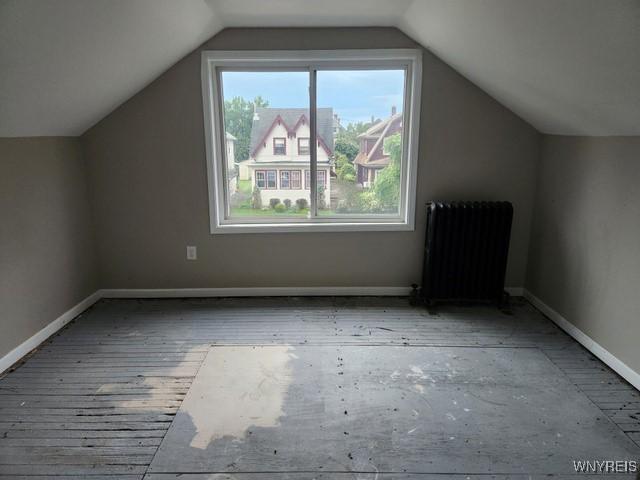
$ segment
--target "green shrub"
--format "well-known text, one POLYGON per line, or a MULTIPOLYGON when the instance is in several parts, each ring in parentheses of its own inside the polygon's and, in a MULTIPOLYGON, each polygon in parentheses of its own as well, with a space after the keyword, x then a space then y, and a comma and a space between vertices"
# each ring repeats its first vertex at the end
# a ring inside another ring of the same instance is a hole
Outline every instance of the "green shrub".
POLYGON ((364 213, 380 213, 382 209, 379 199, 373 191, 364 191, 360 193, 357 199, 356 209, 364 213))
POLYGON ((356 175, 354 170, 354 173, 351 173, 343 174, 342 180, 346 182, 355 183, 356 179, 356 175))
POLYGON ((274 208, 275 212, 279 213, 283 213, 287 211, 287 207, 282 203, 279 203, 274 206, 274 208))
POLYGON ((318 198, 317 196, 318 202, 318 208, 321 209, 326 209, 325 188, 324 186, 318 186, 318 198))
POLYGON ((338 179, 349 182, 355 182, 355 177, 356 171, 354 166, 345 155, 337 152, 335 161, 336 169, 336 174, 338 179))
POLYGON ((400 160, 402 147, 400 134, 395 134, 385 139, 385 150, 390 151, 390 164, 378 172, 373 187, 379 206, 383 209, 392 210, 397 208, 399 202, 400 188, 400 160))
POLYGON ((302 210, 308 207, 308 202, 305 198, 301 198, 296 200, 296 205, 299 210, 302 210))
POLYGON ((356 171, 355 167, 351 164, 346 164, 339 170, 338 174, 338 178, 345 181, 355 181, 356 171))
POLYGON ((260 190, 256 185, 253 190, 251 200, 251 207, 254 209, 262 209, 262 203, 260 190))
POLYGON ((281 203, 279 198, 271 198, 269 202, 270 207, 273 209, 279 204, 281 203))
POLYGON ((285 199, 283 202, 287 209, 290 209, 291 207, 292 201, 289 199, 285 199))

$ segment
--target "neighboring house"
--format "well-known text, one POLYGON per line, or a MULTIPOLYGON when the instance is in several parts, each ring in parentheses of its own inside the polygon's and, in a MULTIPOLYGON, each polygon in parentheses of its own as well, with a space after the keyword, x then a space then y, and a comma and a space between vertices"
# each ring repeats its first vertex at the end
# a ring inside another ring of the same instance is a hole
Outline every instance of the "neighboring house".
POLYGON ((239 180, 250 180, 251 176, 248 166, 248 163, 252 161, 251 159, 247 159, 240 161, 236 161, 236 165, 238 170, 239 180))
POLYGON ((235 193, 237 189, 237 170, 235 164, 235 144, 237 140, 234 136, 227 132, 225 132, 226 160, 227 158, 227 176, 229 193, 230 195, 235 193))
POLYGON ((371 186, 375 180, 377 173, 391 162, 388 154, 384 149, 384 140, 388 137, 394 134, 402 131, 402 114, 396 112, 396 108, 392 106, 391 116, 385 120, 378 121, 366 131, 358 136, 359 142, 359 152, 354 161, 357 172, 357 182, 366 187, 371 186))
MULTIPOLYGON (((262 204, 266 206, 273 197, 282 200, 289 199, 293 202, 301 198, 309 200, 310 180, 310 132, 308 116, 308 110, 303 108, 270 108, 258 107, 255 112, 252 126, 250 144, 250 159, 246 164, 252 183, 252 189, 257 186, 261 191, 262 204)), ((318 185, 324 186, 326 203, 329 204, 330 194, 330 174, 334 143, 333 133, 334 121, 332 108, 318 108, 317 113, 318 132, 317 139, 318 146, 317 153, 318 185)))

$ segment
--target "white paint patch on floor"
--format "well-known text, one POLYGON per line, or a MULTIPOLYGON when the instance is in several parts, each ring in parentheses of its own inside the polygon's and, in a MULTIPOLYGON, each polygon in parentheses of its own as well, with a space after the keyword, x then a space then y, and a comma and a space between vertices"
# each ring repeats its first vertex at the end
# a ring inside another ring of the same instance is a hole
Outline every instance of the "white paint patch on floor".
POLYGON ((288 362, 295 357, 291 346, 283 346, 258 347, 242 346, 211 349, 200 370, 192 388, 193 393, 199 401, 183 402, 184 412, 189 415, 196 429, 195 435, 190 442, 190 446, 199 449, 206 449, 211 442, 224 437, 244 438, 249 427, 273 427, 278 425, 279 420, 284 414, 282 408, 285 397, 292 380, 292 371, 288 362))
POLYGON ((228 478, 240 478, 244 472, 261 479, 269 472, 276 478, 300 478, 299 472, 315 473, 317 478, 338 478, 327 472, 342 472, 355 479, 381 471, 387 476, 399 477, 407 471, 425 474, 496 474, 574 474, 572 458, 637 458, 639 448, 558 370, 539 349, 513 348, 300 345, 293 352, 290 347, 274 345, 261 347, 214 346, 208 354, 147 472, 176 474, 181 472, 226 474, 228 478), (454 353, 458 355, 449 368, 460 373, 449 379, 436 363, 454 353), (407 376, 433 374, 435 382, 407 376), (415 386, 423 384, 424 394, 415 386), (401 374, 392 381, 396 369, 401 374))

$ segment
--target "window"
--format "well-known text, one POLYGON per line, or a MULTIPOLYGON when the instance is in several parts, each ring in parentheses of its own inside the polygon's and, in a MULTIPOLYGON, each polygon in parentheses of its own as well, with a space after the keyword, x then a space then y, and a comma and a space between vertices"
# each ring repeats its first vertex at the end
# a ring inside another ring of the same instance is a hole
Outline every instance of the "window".
POLYGON ((290 172, 288 171, 281 171, 280 174, 280 188, 283 189, 289 189, 291 188, 290 183, 290 172))
POLYGON ((387 139, 386 137, 383 141, 383 155, 387 156, 391 155, 390 142, 387 141, 387 139))
POLYGON ((290 176, 291 188, 292 189, 300 190, 302 188, 301 185, 301 171, 299 170, 294 170, 290 172, 290 176))
POLYGON ((300 231, 414 230, 417 147, 421 82, 421 52, 417 50, 381 50, 309 51, 212 51, 202 53, 202 71, 211 229, 212 233, 300 231), (237 179, 237 188, 229 188, 232 179, 226 166, 232 162, 228 140, 234 139, 233 157, 254 171, 253 180, 237 179), (295 143, 287 151, 287 140, 295 143), (375 173, 376 182, 369 181, 375 173))
MULTIPOLYGON (((318 187, 323 186, 321 187, 326 188, 326 171, 322 170, 318 170, 320 171, 317 171, 317 183, 318 187)), ((309 189, 311 188, 310 171, 306 169, 305 174, 305 189, 309 189)))
POLYGON ((276 177, 277 179, 277 174, 276 170, 257 170, 255 173, 255 186, 262 189, 277 189, 277 184, 276 177))
POLYGON ((309 155, 310 151, 309 144, 309 138, 298 138, 298 154, 301 155, 309 155))
POLYGON ((286 138, 279 138, 274 137, 273 140, 273 154, 276 155, 286 155, 286 138))
POLYGON ((269 170, 266 172, 267 176, 267 183, 266 188, 269 189, 276 189, 277 187, 277 175, 275 170, 269 170))
POLYGON ((280 189, 287 190, 297 190, 301 189, 301 172, 298 170, 280 170, 280 189))

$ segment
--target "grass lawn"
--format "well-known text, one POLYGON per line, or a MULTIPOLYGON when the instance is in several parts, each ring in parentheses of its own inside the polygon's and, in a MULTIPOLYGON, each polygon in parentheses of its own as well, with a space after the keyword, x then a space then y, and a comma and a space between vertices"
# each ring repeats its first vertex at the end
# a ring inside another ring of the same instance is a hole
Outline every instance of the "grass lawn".
POLYGON ((297 211, 293 211, 293 210, 281 213, 278 213, 273 210, 274 209, 262 210, 247 208, 231 208, 231 213, 230 211, 232 217, 300 217, 304 218, 307 217, 308 209, 301 210, 297 211))
POLYGON ((251 180, 238 180, 238 190, 242 193, 249 195, 252 193, 251 184, 251 180))
MULTIPOLYGON (((256 210, 249 208, 231 208, 231 217, 285 217, 306 218, 308 214, 308 209, 298 210, 290 210, 286 212, 280 213, 275 212, 273 209, 263 210, 256 210)), ((330 210, 321 210, 318 214, 321 216, 331 215, 335 213, 330 210)))

